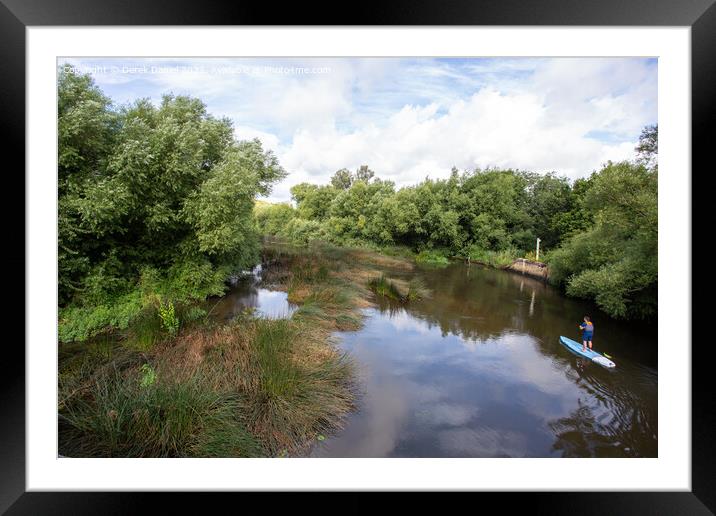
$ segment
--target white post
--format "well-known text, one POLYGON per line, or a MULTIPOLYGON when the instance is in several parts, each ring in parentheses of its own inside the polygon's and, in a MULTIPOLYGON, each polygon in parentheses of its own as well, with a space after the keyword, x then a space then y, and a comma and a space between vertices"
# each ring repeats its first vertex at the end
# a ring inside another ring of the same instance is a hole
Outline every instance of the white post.
POLYGON ((536 249, 536 261, 539 261, 539 250, 540 238, 537 238, 536 249))

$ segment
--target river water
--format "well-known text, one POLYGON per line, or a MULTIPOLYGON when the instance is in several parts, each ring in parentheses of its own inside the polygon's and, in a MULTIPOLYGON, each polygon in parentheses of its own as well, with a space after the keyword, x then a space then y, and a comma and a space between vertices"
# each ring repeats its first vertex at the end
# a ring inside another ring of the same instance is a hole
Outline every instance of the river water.
MULTIPOLYGON (((365 310, 365 325, 360 331, 339 333, 338 345, 356 360, 361 391, 358 410, 351 414, 344 429, 314 446, 310 455, 316 457, 657 457, 657 334, 653 324, 613 321, 590 304, 563 296, 558 290, 521 274, 454 262, 446 268, 424 268, 401 273, 406 280, 417 274, 431 292, 430 297, 404 306, 378 299, 378 307, 365 310), (595 325, 594 349, 608 353, 618 366, 612 371, 571 354, 557 341, 561 334, 580 341, 578 327, 584 314, 591 315, 595 325)), ((228 318, 243 306, 252 306, 267 316, 289 316, 296 307, 287 302, 285 293, 262 288, 256 276, 239 281, 217 310, 228 318)))

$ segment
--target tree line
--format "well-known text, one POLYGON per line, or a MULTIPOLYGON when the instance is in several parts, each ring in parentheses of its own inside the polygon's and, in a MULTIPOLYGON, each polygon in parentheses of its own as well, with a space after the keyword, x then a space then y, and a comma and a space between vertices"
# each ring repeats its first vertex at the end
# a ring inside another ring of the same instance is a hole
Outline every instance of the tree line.
POLYGON ((657 269, 657 125, 644 128, 633 160, 607 164, 587 177, 573 181, 553 173, 543 174, 520 170, 491 168, 460 171, 454 168, 447 179, 426 179, 415 185, 397 188, 393 182, 379 179, 369 167, 363 166, 354 171, 343 169, 336 171, 327 185, 300 183, 291 189, 293 204, 260 204, 255 210, 259 232, 282 237, 301 243, 322 240, 341 245, 403 246, 430 260, 447 262, 446 257, 459 257, 491 263, 508 263, 519 257, 534 258, 535 239, 540 238, 544 258, 550 266, 551 280, 570 295, 590 299, 611 316, 619 318, 646 318, 656 315, 657 269))

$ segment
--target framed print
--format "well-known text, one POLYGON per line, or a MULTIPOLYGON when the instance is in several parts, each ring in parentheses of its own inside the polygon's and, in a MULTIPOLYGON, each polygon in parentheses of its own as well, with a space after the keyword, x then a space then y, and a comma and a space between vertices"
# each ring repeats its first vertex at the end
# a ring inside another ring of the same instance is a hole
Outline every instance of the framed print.
POLYGON ((319 19, 309 10, 197 4, 52 3, 2 0, 6 156, 23 156, 25 200, 25 351, 12 347, 14 368, 3 377, 2 508, 10 513, 95 512, 110 503, 126 512, 141 508, 150 495, 107 491, 511 491, 551 513, 606 511, 705 514, 713 512, 713 412, 702 350, 692 331, 705 325, 707 305, 692 303, 692 226, 692 187, 694 163, 705 162, 714 100, 716 9, 709 0, 683 6, 655 0, 641 4, 546 1, 535 7, 458 2, 442 7, 433 2, 357 6, 351 18, 319 19))

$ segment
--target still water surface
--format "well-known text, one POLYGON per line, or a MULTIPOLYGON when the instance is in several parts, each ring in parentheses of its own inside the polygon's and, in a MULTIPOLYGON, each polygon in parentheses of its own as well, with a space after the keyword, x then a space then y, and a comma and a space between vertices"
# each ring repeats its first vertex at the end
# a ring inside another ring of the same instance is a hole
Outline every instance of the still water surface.
POLYGON ((254 269, 234 278, 232 282, 232 287, 227 294, 218 299, 210 299, 206 306, 212 317, 222 321, 228 321, 247 308, 254 309, 257 315, 270 318, 277 318, 290 317, 298 307, 287 300, 287 293, 266 288, 262 286, 262 266, 258 265, 254 269))
MULTIPOLYGON (((366 310, 365 326, 358 332, 339 333, 339 346, 352 355, 358 366, 362 391, 358 410, 349 416, 345 429, 313 447, 311 456, 322 457, 657 457, 657 396, 656 329, 647 323, 624 323, 608 319, 591 305, 565 296, 542 282, 514 273, 456 263, 441 269, 420 269, 408 273, 390 272, 407 278, 417 274, 432 292, 431 297, 404 307, 379 300, 378 308, 366 310), (594 349, 609 353, 618 366, 611 371, 573 355, 560 345, 557 338, 562 334, 579 341, 578 326, 584 314, 590 314, 595 322, 594 349)), ((284 293, 263 289, 256 278, 239 282, 218 310, 227 317, 244 306, 252 306, 268 316, 290 315, 296 307, 288 303, 284 293)))

